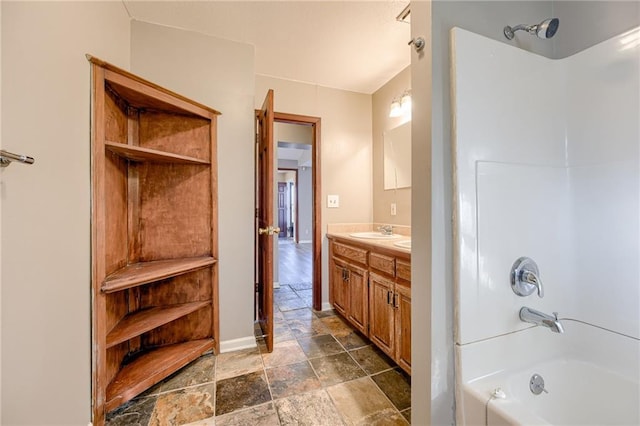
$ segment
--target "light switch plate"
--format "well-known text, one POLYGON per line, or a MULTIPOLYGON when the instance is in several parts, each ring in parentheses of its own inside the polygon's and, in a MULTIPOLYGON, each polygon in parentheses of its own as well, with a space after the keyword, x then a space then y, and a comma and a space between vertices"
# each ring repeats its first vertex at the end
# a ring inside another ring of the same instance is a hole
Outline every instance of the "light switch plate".
POLYGON ((391 203, 390 214, 391 216, 395 216, 397 214, 396 207, 396 203, 391 203))
POLYGON ((338 208, 339 206, 339 195, 328 195, 327 198, 327 207, 330 208, 338 208))

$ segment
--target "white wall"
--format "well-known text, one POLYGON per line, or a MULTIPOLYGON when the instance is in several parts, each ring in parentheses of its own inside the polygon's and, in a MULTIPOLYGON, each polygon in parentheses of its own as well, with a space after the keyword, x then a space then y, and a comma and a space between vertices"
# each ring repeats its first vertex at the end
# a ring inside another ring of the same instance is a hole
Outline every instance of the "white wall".
POLYGON ((432 3, 427 1, 414 1, 411 5, 411 34, 413 38, 421 36, 427 40, 427 46, 420 54, 411 48, 412 119, 411 126, 412 152, 411 222, 412 242, 412 269, 411 276, 412 307, 411 318, 412 366, 411 419, 413 425, 424 425, 439 424, 435 414, 433 401, 432 382, 447 381, 446 377, 432 378, 432 372, 437 371, 432 368, 434 329, 443 327, 443 321, 436 325, 432 312, 432 265, 432 248, 436 247, 432 238, 432 181, 433 177, 432 148, 435 142, 432 138, 432 55, 428 47, 432 20, 432 3))
POLYGON ((411 117, 389 117, 390 104, 395 98, 399 98, 404 91, 411 89, 411 68, 407 67, 386 83, 372 95, 372 116, 373 172, 372 182, 373 188, 373 205, 374 215, 373 222, 378 223, 386 223, 411 226, 411 187, 385 190, 384 185, 384 133, 406 122, 411 117), (394 217, 390 213, 390 203, 395 203, 397 207, 397 213, 394 217))
MULTIPOLYGON (((371 96, 309 84, 257 75, 255 82, 255 108, 260 108, 268 89, 274 89, 275 111, 280 112, 321 117, 321 212, 322 218, 321 229, 323 237, 323 253, 329 253, 325 235, 327 223, 360 222, 372 222, 371 159, 371 96), (338 194, 340 198, 340 209, 326 209, 326 198, 327 194, 338 194)), ((328 266, 327 255, 322 256, 322 302, 328 305, 328 266)))
MULTIPOLYGON (((1 266, 2 252, 2 214, 3 186, 4 186, 2 178, 0 176, 0 264, 1 266)), ((2 420, 2 328, 0 325, 0 424, 2 420)), ((2 99, 2 37, 1 24, 0 27, 0 100, 2 99)), ((2 274, 0 271, 0 320, 2 317, 2 274)), ((2 102, 0 101, 0 129, 2 129, 2 102)), ((0 24, 2 21, 2 8, 0 4, 0 24)), ((2 148, 2 133, 0 130, 0 148, 2 148)))
POLYGON ((3 149, 34 156, 35 165, 14 164, 0 171, 2 186, 2 252, 1 265, 2 287, 2 423, 9 425, 86 425, 90 418, 91 399, 90 283, 90 67, 84 55, 89 53, 125 68, 129 65, 129 20, 125 8, 118 2, 2 2, 2 133, 3 149))
POLYGON ((573 317, 632 336, 640 339, 640 171, 640 26, 636 29, 587 49, 564 60, 567 68, 566 77, 563 83, 568 101, 567 117, 568 163, 574 233, 572 242, 575 259, 572 268, 574 295, 579 295, 573 317))
POLYGON ((247 264, 247 253, 254 252, 254 107, 254 51, 252 46, 220 39, 202 34, 133 20, 131 28, 131 68, 132 72, 222 112, 218 120, 218 156, 219 264, 220 328, 222 350, 230 349, 235 345, 256 344, 253 340, 254 280, 252 264, 247 264))
POLYGON ((630 29, 640 25, 640 2, 636 1, 602 0, 577 1, 570 0, 566 1, 553 1, 553 16, 560 18, 560 30, 553 39, 553 49, 552 58, 565 58, 630 29))

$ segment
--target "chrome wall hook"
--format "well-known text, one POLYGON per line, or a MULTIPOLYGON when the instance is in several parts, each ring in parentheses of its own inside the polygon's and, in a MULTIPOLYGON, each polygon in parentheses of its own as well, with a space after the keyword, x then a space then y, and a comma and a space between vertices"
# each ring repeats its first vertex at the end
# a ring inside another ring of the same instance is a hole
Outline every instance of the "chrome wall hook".
POLYGON ((423 50, 426 44, 425 39, 422 37, 419 37, 412 39, 408 42, 408 46, 413 44, 416 51, 417 52, 419 52, 423 50))
POLYGON ((34 158, 24 155, 14 154, 10 152, 4 150, 0 150, 0 167, 6 167, 13 161, 17 161, 26 164, 32 164, 35 162, 34 158))

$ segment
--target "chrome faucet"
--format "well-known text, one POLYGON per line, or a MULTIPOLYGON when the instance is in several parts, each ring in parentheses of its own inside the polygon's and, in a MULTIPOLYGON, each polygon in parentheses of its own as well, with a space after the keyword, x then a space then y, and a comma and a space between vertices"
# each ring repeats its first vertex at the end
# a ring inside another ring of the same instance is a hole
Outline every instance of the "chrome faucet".
POLYGON ((538 268, 535 261, 527 257, 521 257, 516 260, 512 267, 511 274, 511 286, 513 291, 519 296, 525 297, 530 295, 537 290, 537 293, 540 298, 544 297, 544 291, 538 268))
POLYGON ((391 225, 385 225, 378 227, 378 230, 384 235, 392 235, 393 233, 393 226, 391 225))
POLYGON ((530 308, 526 307, 522 307, 519 313, 519 316, 522 321, 538 325, 541 325, 550 328, 552 332, 560 333, 564 332, 563 326, 558 319, 558 313, 554 312, 552 316, 530 308))

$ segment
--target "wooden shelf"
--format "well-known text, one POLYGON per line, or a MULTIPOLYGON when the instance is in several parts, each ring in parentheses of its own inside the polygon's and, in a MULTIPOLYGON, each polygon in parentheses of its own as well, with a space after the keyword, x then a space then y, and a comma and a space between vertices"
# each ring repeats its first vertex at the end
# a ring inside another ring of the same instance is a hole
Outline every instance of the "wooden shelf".
POLYGON ((92 346, 92 424, 104 426, 106 413, 125 403, 195 360, 206 351, 219 352, 218 236, 217 111, 93 57, 89 57, 92 71, 92 123, 91 142, 92 236, 92 346))
POLYGON ((180 318, 211 304, 211 301, 201 301, 182 304, 161 306, 135 312, 127 316, 111 330, 107 336, 106 341, 106 347, 109 348, 158 327, 180 318))
POLYGON ((209 165, 210 162, 192 157, 146 148, 109 141, 105 141, 105 148, 110 151, 122 157, 132 161, 141 162, 150 162, 167 163, 186 164, 209 165))
POLYGON ((109 293, 157 281, 190 272, 198 269, 213 265, 216 261, 213 257, 205 256, 203 257, 198 257, 155 261, 130 264, 110 275, 105 279, 102 287, 102 292, 109 293))
POLYGON ((162 347, 150 350, 122 368, 108 386, 106 392, 106 400, 105 407, 106 411, 111 411, 186 365, 214 347, 214 339, 202 339, 162 347))

